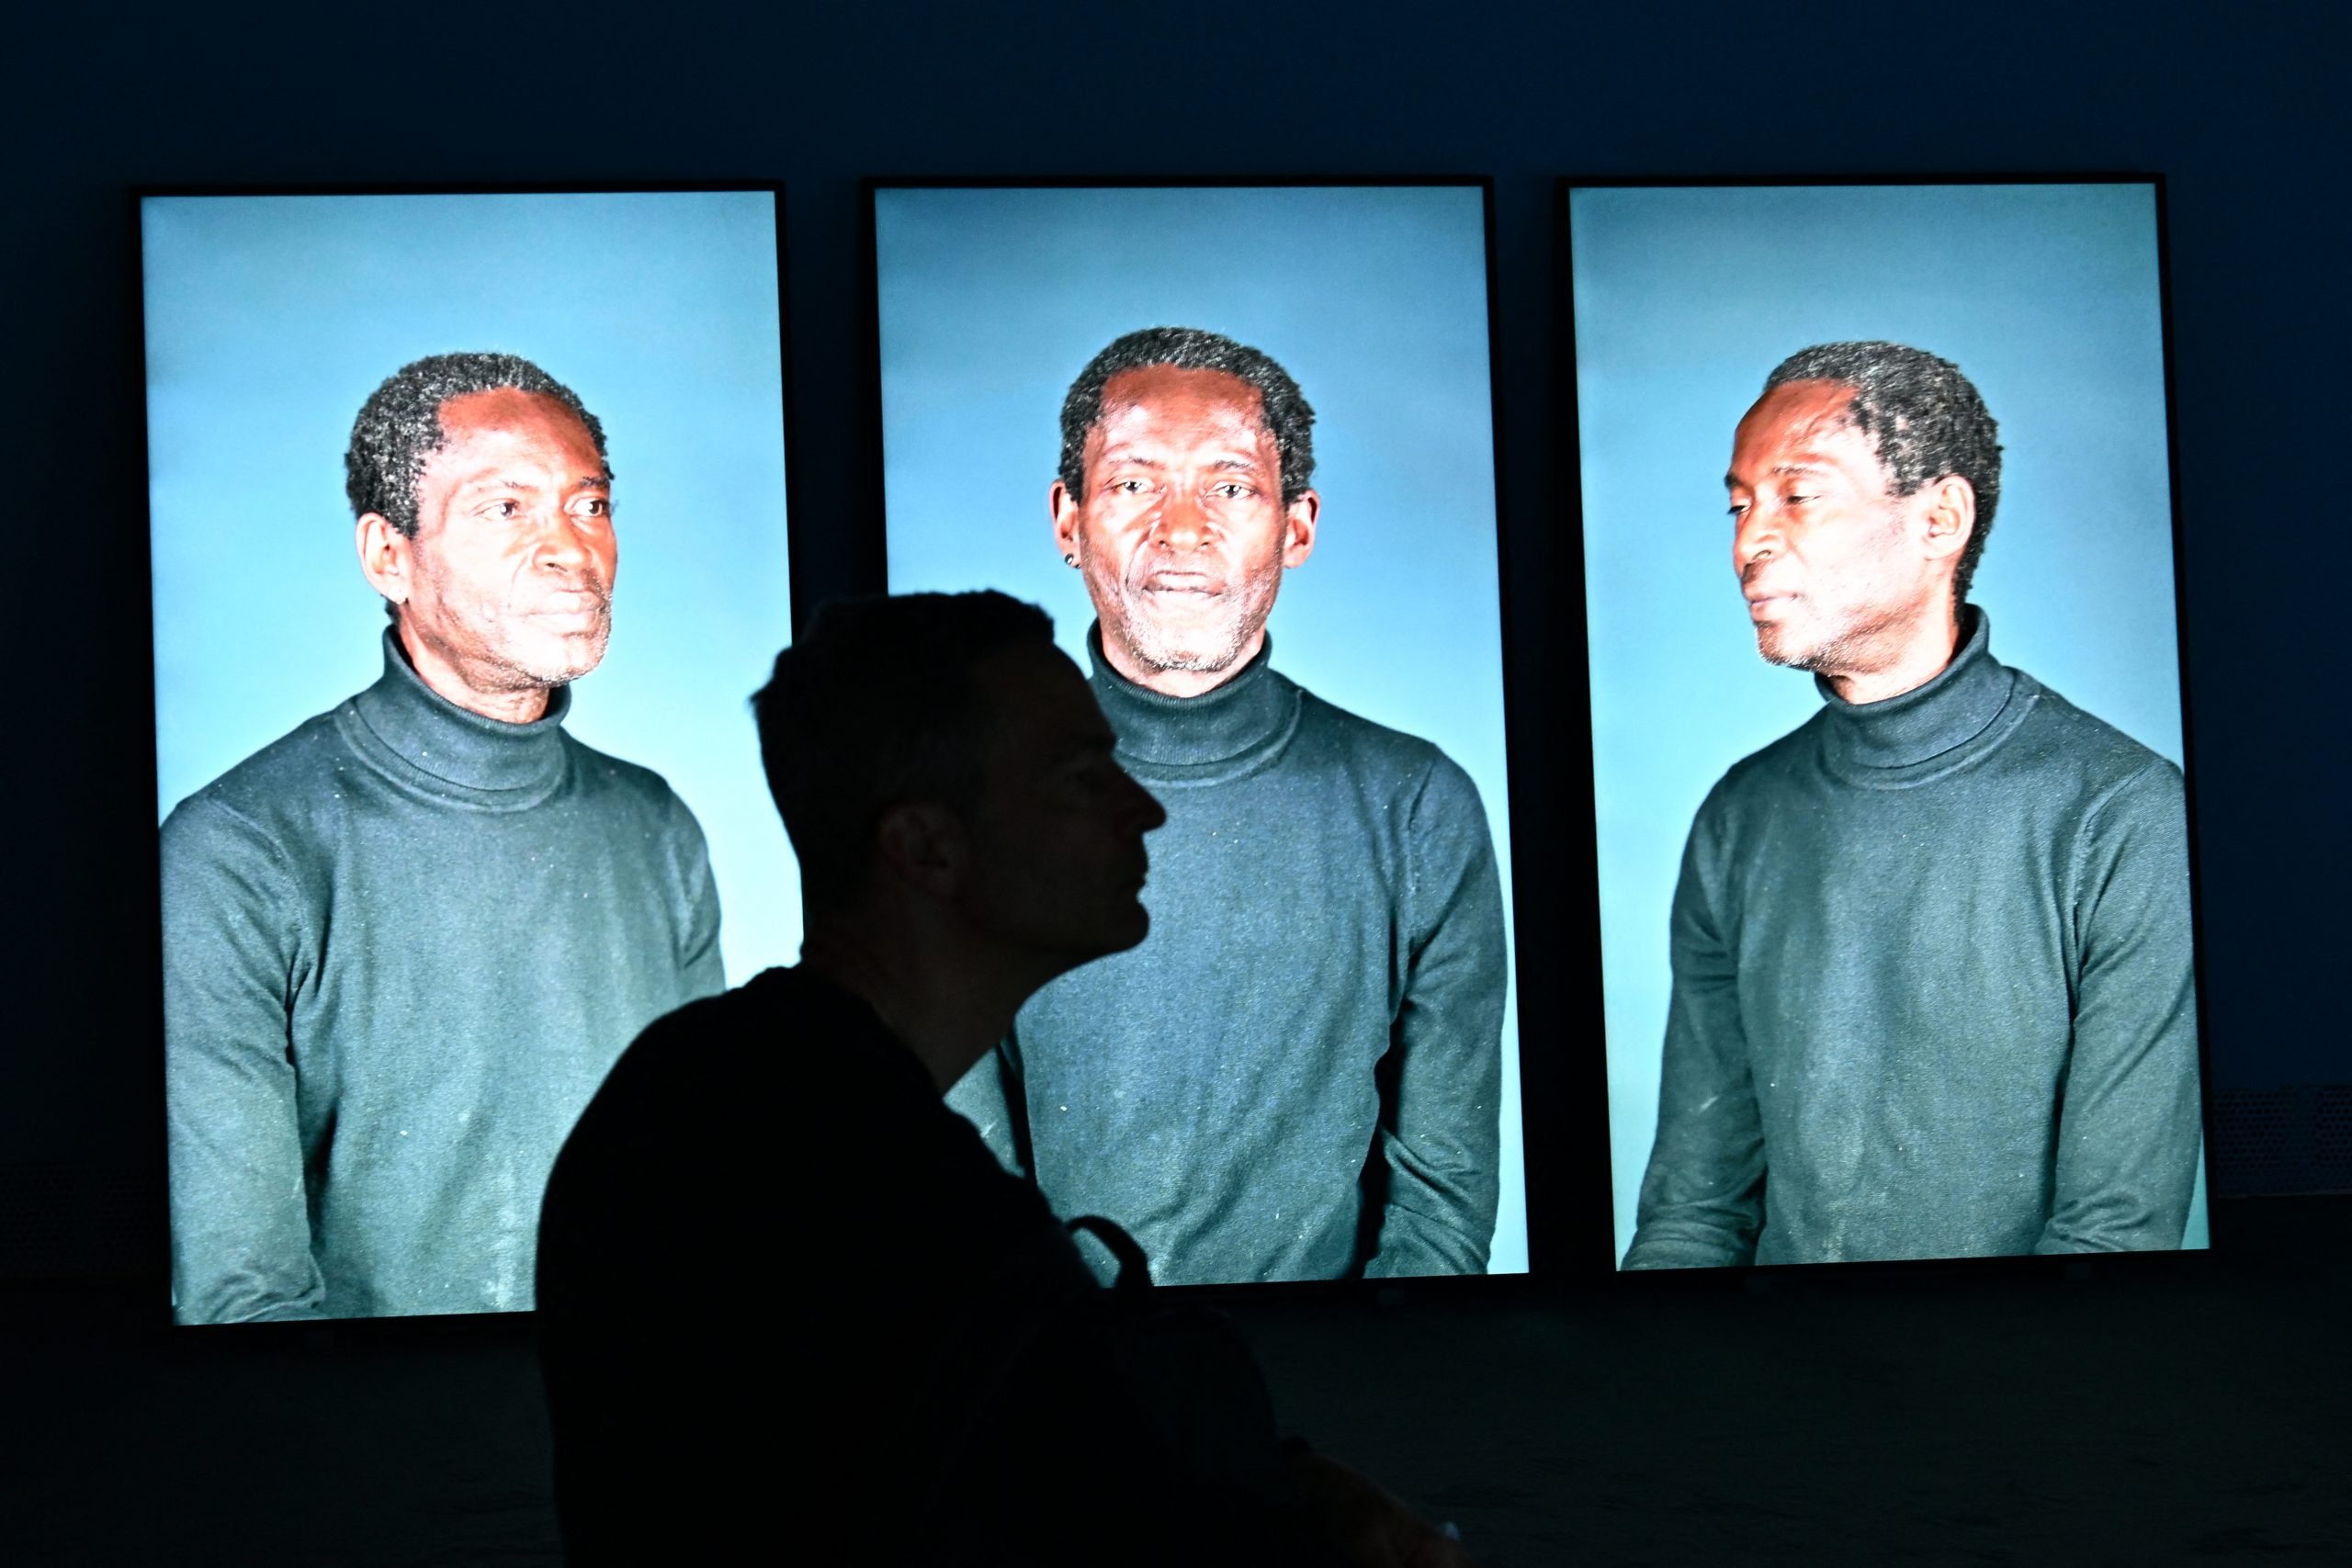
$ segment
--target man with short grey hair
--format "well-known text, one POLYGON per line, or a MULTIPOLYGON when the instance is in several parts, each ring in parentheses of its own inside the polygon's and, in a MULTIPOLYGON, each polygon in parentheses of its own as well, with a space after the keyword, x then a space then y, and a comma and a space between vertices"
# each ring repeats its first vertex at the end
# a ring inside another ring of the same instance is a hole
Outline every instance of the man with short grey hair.
POLYGON ((1808 348, 1778 367, 1737 428, 1729 473, 1734 565, 1762 658, 1812 672, 1825 705, 1811 721, 1730 769, 1703 802, 1690 833, 1671 911, 1672 998, 1665 1041, 1657 1125, 1627 1269, 2179 1247, 2199 1153, 2199 1102, 2184 785, 2179 768, 1991 654, 1989 618, 1966 597, 2001 493, 1998 429, 1975 388, 1953 363, 1900 344, 1853 341, 1808 348))
POLYGON ((531 1306, 537 1213, 548 1172, 571 1122, 635 1032, 657 1015, 722 987, 717 896, 699 825, 657 773, 585 747, 564 731, 571 682, 599 665, 609 637, 618 550, 603 427, 569 389, 521 357, 481 353, 432 355, 402 367, 359 412, 345 463, 361 570, 389 607, 381 680, 250 757, 178 805, 161 829, 174 1307, 180 1321, 202 1323, 520 1310, 531 1306))

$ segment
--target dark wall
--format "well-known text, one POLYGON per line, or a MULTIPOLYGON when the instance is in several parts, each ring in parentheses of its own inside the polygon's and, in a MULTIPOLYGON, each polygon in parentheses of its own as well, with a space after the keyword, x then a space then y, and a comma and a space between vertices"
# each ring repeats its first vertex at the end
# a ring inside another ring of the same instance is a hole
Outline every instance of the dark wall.
MULTIPOLYGON (((1532 1051, 1549 1035, 1561 1059, 1530 1060, 1529 1093, 1571 1105, 1599 1011, 1584 983, 1591 901, 1574 522, 1561 513, 1572 457, 1555 434, 1553 176, 1556 175, 2158 170, 2169 177, 2175 370, 2211 1033, 2218 1083, 2241 1089, 2352 1080, 2334 995, 2347 864, 2335 557, 2346 227, 2334 166, 2345 127, 2323 94, 2335 46, 2322 6, 2239 6, 2175 21, 2150 6, 1820 8, 1666 5, 1517 15, 1455 6, 831 7, 739 17, 668 4, 625 16, 482 6, 352 17, 284 5, 232 22, 192 6, 44 22, 8 39, 6 410, 15 536, 7 644, 18 664, 5 1038, 0 1056, 0 1270, 29 1248, 111 1267, 152 1262, 161 1232, 147 614, 133 257, 123 189, 131 184, 780 179, 788 185, 796 564, 805 592, 868 585, 874 502, 861 175, 1492 174, 1497 188, 1502 401, 1526 1020, 1532 1051)), ((1589 1147, 1602 1122, 1577 1110, 1562 1140, 1589 1147)))

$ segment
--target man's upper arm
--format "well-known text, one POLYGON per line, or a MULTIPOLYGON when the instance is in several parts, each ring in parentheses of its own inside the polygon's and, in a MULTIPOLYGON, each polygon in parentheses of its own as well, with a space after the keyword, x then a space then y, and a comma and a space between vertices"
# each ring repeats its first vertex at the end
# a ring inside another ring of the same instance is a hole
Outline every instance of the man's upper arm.
POLYGON ((288 1010, 303 931, 300 889, 280 848, 257 827, 216 801, 201 796, 183 804, 164 826, 161 854, 167 1122, 175 1303, 180 1322, 225 1322, 321 1315, 324 1284, 311 1253, 288 1010))
POLYGON ((670 796, 674 817, 673 829, 680 840, 680 869, 685 907, 679 956, 684 1001, 715 995, 726 989, 723 956, 719 942, 721 910, 705 835, 691 810, 673 792, 670 796))
POLYGON ((2199 1099, 2185 793, 2179 773, 2167 762, 2152 761, 2091 814, 2081 844, 2075 910, 2081 954, 2072 1044, 2060 1109, 2052 1215, 2035 1249, 2045 1253, 2179 1247, 2194 1185, 2199 1138, 2199 1099))
POLYGON ((1385 1210, 1369 1274, 1383 1276, 1482 1272, 1487 1265, 1498 1201, 1500 1040, 1508 973, 1499 875, 1492 839, 1476 786, 1461 767, 1440 756, 1425 780, 1407 823, 1404 922, 1407 951, 1403 997, 1392 1026, 1392 1103, 1379 1139, 1387 1169, 1385 1210))
POLYGON ((1626 1269, 1722 1266, 1752 1263, 1763 1216, 1762 1189, 1765 1168, 1761 1127, 1740 1016, 1736 964, 1717 906, 1722 836, 1712 821, 1713 796, 1693 823, 1674 895, 1671 919, 1672 990, 1661 1066, 1657 1130, 1640 1192, 1636 1234, 1623 1261, 1626 1269))

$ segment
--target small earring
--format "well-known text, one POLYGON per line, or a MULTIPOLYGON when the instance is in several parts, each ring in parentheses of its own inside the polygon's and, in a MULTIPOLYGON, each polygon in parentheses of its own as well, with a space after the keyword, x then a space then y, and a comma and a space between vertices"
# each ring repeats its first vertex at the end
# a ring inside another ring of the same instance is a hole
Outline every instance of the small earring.
POLYGON ((1063 558, 1065 564, 1073 568, 1078 565, 1078 557, 1074 554, 1065 554, 1063 558))

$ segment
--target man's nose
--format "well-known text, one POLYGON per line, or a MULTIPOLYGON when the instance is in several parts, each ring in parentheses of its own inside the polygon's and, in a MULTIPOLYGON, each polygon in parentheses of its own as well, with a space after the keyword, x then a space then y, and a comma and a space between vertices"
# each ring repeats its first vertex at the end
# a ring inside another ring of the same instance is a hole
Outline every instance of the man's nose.
POLYGON ((1156 830, 1166 824, 1167 813, 1158 797, 1130 775, 1128 783, 1136 799, 1141 831, 1147 833, 1156 830))
POLYGON ((1208 532, 1207 518, 1197 498, 1181 489, 1163 502, 1155 531, 1162 544, 1170 548, 1183 550, 1197 548, 1208 532))
POLYGON ((536 558, 538 564, 552 568, 571 569, 585 564, 589 558, 588 549, 576 519, 561 509, 558 509, 542 522, 536 547, 536 558))

